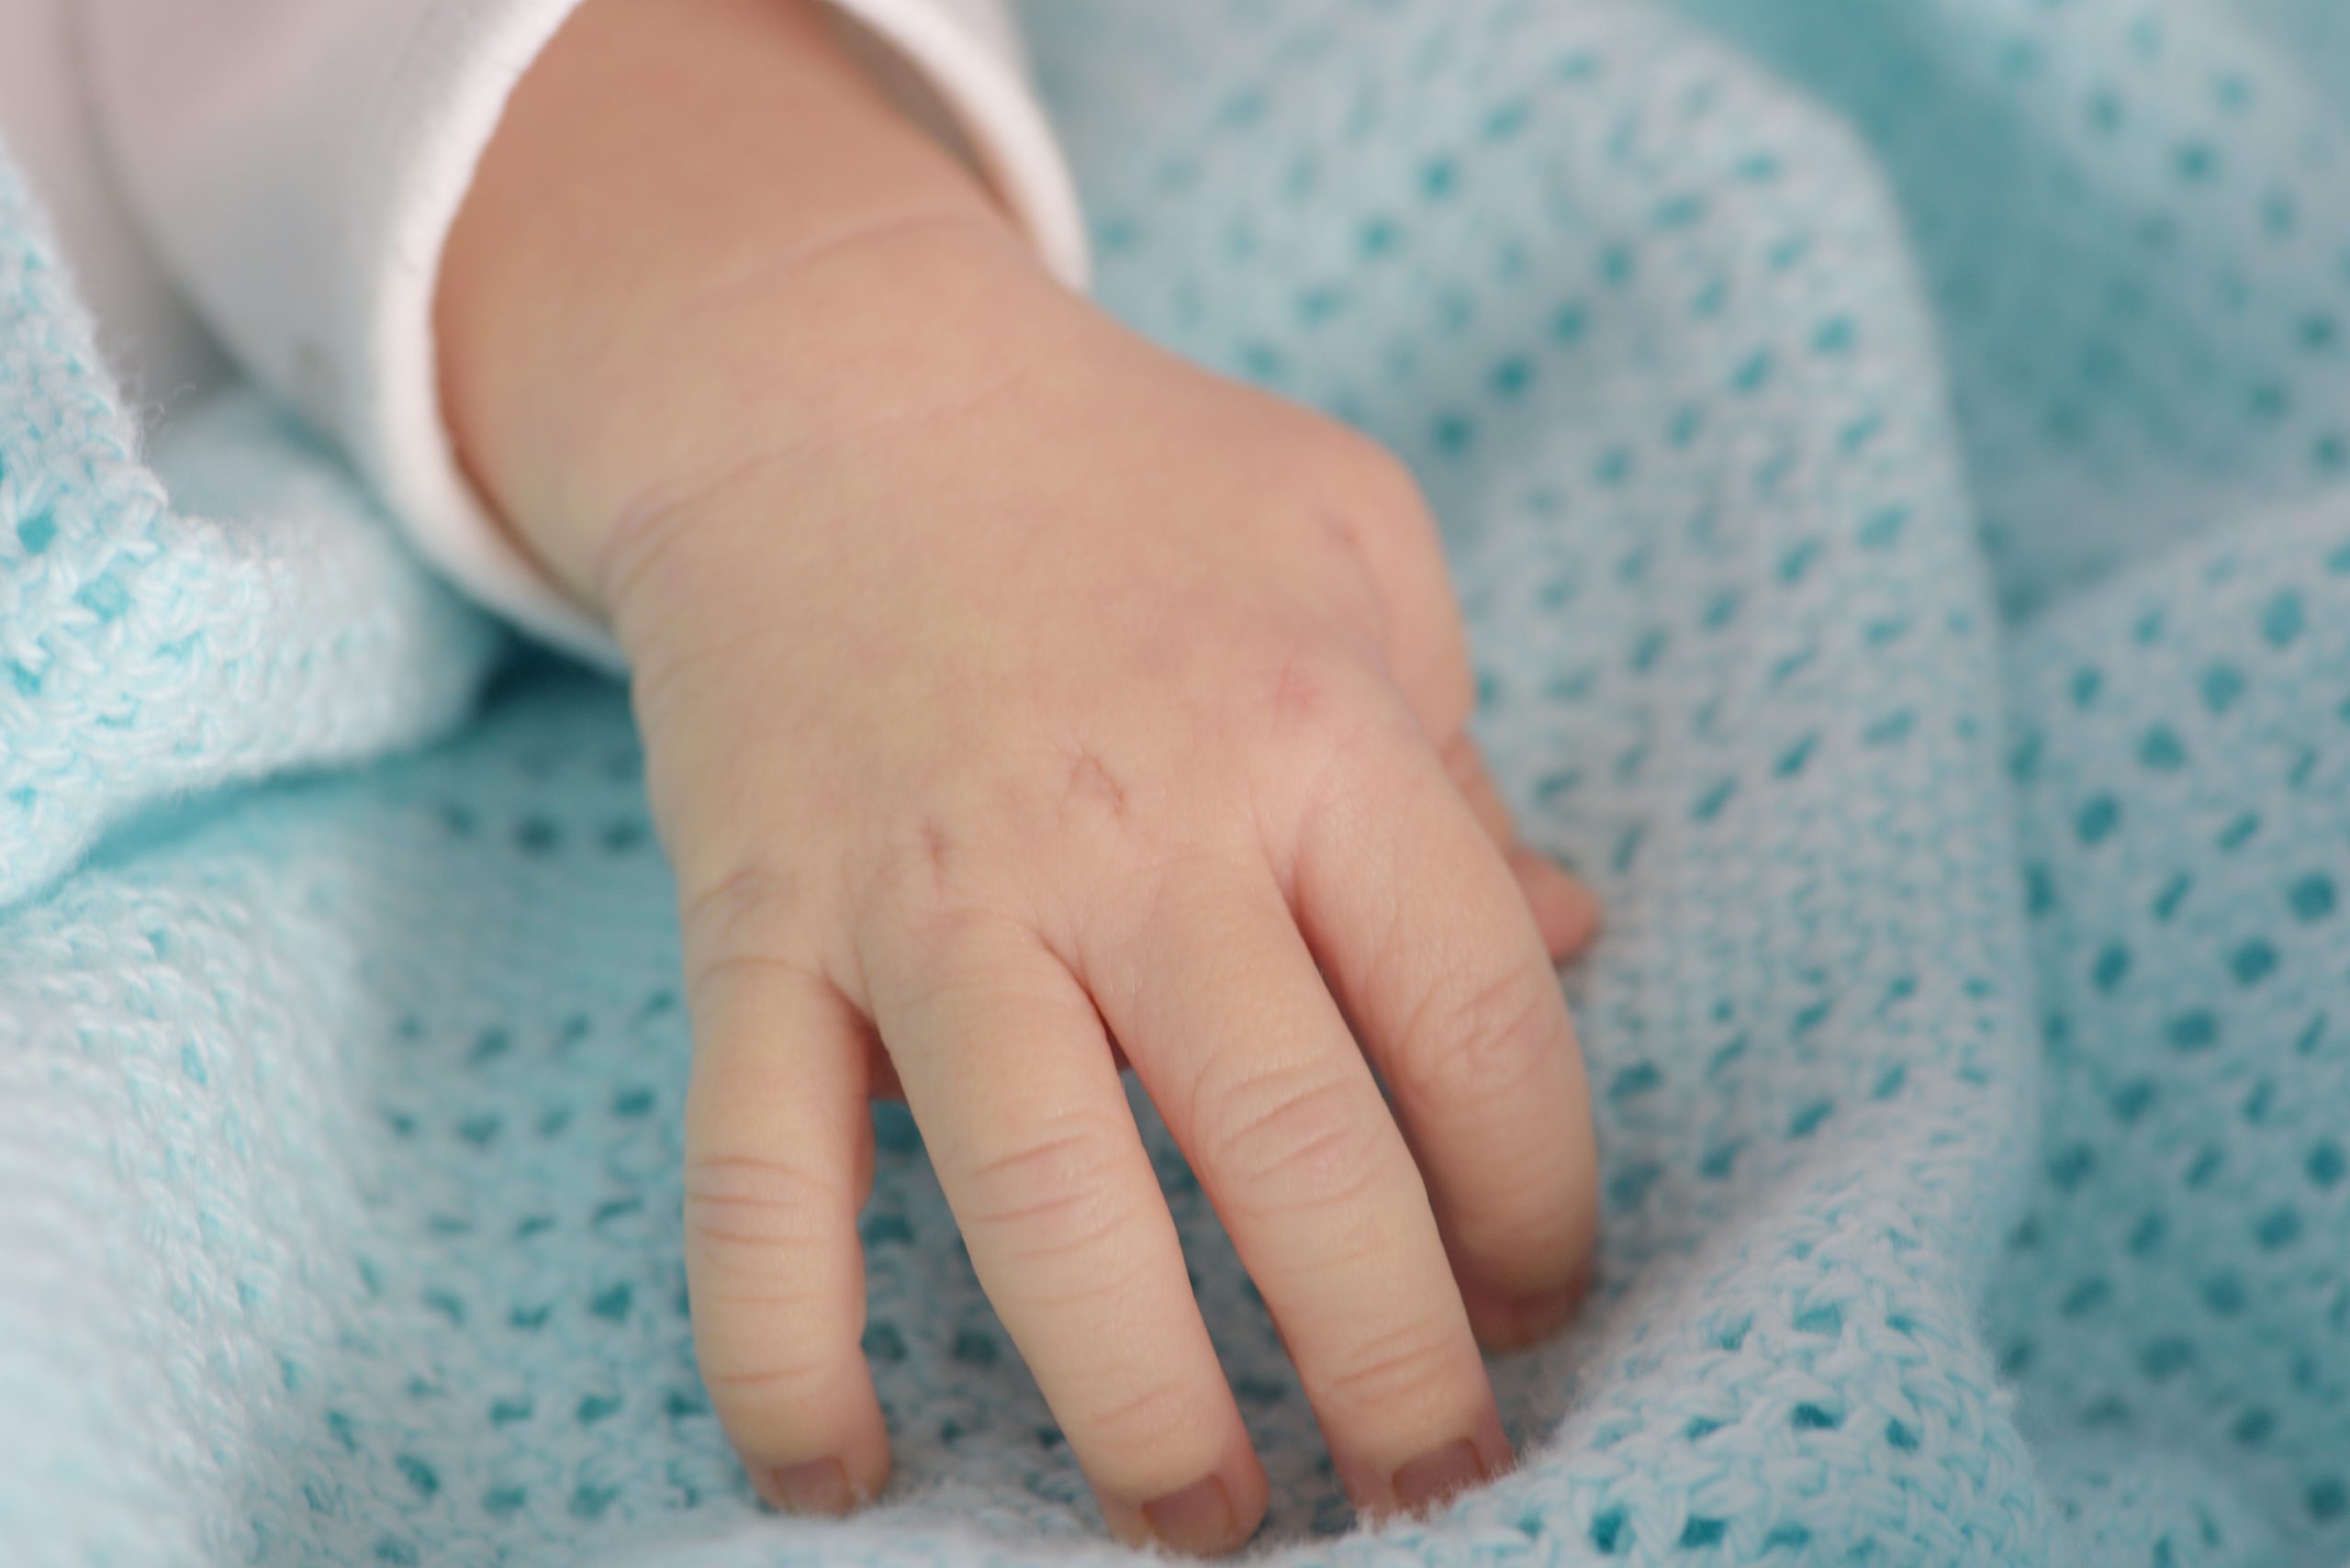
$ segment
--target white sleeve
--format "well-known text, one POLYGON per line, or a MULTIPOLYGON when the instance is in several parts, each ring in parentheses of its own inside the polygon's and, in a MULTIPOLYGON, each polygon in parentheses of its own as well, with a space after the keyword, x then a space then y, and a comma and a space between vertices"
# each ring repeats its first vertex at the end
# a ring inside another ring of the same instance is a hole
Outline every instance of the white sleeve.
MULTIPOLYGON (((507 538, 460 471, 439 409, 431 301, 444 241, 511 91, 578 0, 84 0, 84 45, 100 116, 129 197, 168 269, 247 371, 341 443, 425 555, 464 588, 535 634, 602 664, 619 662, 610 637, 507 538)), ((845 34, 891 92, 988 176, 1060 279, 1081 289, 1088 267, 1083 225, 1069 174, 1028 80, 1003 0, 831 0, 845 34)))

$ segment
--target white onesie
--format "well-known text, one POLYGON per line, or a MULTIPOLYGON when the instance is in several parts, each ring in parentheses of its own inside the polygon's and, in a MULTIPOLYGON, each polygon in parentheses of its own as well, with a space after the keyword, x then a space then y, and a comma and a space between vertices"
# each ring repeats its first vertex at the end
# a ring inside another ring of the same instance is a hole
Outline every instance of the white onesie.
MULTIPOLYGON (((617 657, 609 637, 507 541, 459 470, 438 407, 431 301, 446 234, 512 88, 578 0, 0 0, 0 132, 52 216, 116 373, 150 406, 169 407, 221 374, 216 342, 252 376, 338 441, 425 555, 466 590, 538 635, 604 663, 617 657)), ((1062 280, 1082 287, 1087 261, 1081 218, 1067 168, 1028 85, 1003 0, 829 0, 852 47, 894 95, 988 177, 1062 280)))

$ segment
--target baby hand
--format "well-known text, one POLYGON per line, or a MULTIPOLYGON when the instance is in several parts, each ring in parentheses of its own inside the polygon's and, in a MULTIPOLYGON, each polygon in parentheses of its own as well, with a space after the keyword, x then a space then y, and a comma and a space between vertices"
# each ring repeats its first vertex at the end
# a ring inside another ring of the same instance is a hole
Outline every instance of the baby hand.
POLYGON ((1583 1072, 1550 958, 1580 944, 1595 916, 1582 890, 1522 850, 1463 731, 1473 689, 1434 530, 1404 470, 1382 452, 1307 412, 1193 370, 1003 263, 950 245, 903 282, 938 339, 912 398, 876 397, 828 443, 727 460, 710 486, 653 498, 616 539, 604 583, 632 658, 658 822, 679 878, 696 1052, 687 1117, 687 1253, 699 1361, 723 1424, 772 1501, 833 1510, 883 1484, 888 1445, 859 1340, 865 1316, 856 1217, 871 1175, 869 1091, 901 1083, 979 1276, 1121 1535, 1213 1551, 1247 1539, 1267 1488, 1192 1297, 1177 1237, 1118 1081, 1122 1051, 1190 1159, 1283 1335, 1352 1498, 1371 1512, 1416 1506, 1505 1466, 1509 1455, 1475 1343, 1517 1345, 1567 1316, 1595 1233, 1593 1147, 1583 1072))
POLYGON ((1212 1551, 1238 1545, 1263 1516, 1267 1484, 1218 1365, 1117 1072, 1127 1059, 1199 1177, 1279 1327, 1350 1496, 1368 1513, 1415 1507, 1499 1469, 1510 1457, 1476 1346, 1524 1343, 1571 1312, 1594 1240, 1596 1178, 1584 1077, 1550 961, 1583 943, 1597 917, 1587 893, 1515 844, 1464 729, 1473 689, 1435 532, 1406 474, 1379 449, 1306 411, 1211 376, 1150 347, 1050 281, 979 191, 837 58, 813 6, 767 0, 602 0, 582 6, 520 88, 449 245, 438 319, 450 423, 483 488, 554 574, 610 616, 630 657, 656 821, 679 883, 695 1051, 687 1114, 686 1247, 698 1355, 719 1417, 764 1496, 796 1509, 839 1511, 885 1484, 889 1445, 866 1361, 857 1216, 873 1169, 867 1095, 902 1085, 979 1276, 1121 1538, 1212 1551))

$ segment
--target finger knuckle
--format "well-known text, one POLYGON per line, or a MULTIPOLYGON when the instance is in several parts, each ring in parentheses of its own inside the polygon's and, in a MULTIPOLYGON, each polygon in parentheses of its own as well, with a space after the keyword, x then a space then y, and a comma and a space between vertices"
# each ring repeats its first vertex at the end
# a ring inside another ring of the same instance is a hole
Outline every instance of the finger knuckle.
POLYGON ((684 893, 680 902, 680 923, 696 972, 721 972, 752 956, 778 951, 788 946, 805 916, 807 902, 801 879, 777 859, 755 854, 731 862, 730 868, 684 893))
POLYGON ((783 1159, 760 1157, 715 1157, 689 1161, 684 1170, 684 1229, 690 1254, 714 1286, 726 1290, 791 1275, 794 1267, 784 1260, 808 1255, 842 1232, 854 1205, 846 1185, 783 1159))
POLYGON ((1266 716, 1277 734, 1315 736, 1325 732, 1337 711, 1343 684, 1335 661, 1308 650, 1291 650, 1271 660, 1263 684, 1266 716))
POLYGON ((1324 1375, 1328 1397, 1348 1409, 1373 1411, 1391 1416, 1439 1405, 1461 1375, 1465 1362, 1460 1335, 1450 1324, 1433 1319, 1415 1319, 1334 1353, 1324 1375))
POLYGON ((879 835, 870 879, 876 904, 901 920, 923 920, 957 907, 970 868, 971 848, 968 832, 940 811, 923 811, 899 822, 879 835))
POLYGON ((1365 442, 1351 454, 1350 471, 1365 497, 1367 509, 1381 518, 1418 522, 1426 518, 1427 504, 1416 475, 1405 462, 1387 447, 1374 442, 1365 442))
POLYGON ((1266 756, 1293 776, 1319 788, 1358 783, 1365 770, 1360 765, 1377 734, 1384 709, 1372 689, 1373 675, 1360 656, 1341 647, 1305 644, 1270 650, 1258 659, 1252 680, 1253 696, 1238 710, 1251 731, 1245 739, 1266 746, 1266 756))
POLYGON ((1157 1452, 1196 1433, 1201 1424, 1201 1402, 1194 1391, 1179 1382, 1158 1376, 1136 1383, 1124 1375, 1102 1378, 1098 1386, 1077 1398, 1071 1424, 1088 1433, 1091 1446, 1100 1450, 1132 1454, 1157 1452))
POLYGON ((1376 1160, 1378 1108, 1359 1086, 1326 1068, 1249 1074, 1221 1092, 1209 1111, 1218 1165, 1235 1190, 1234 1200, 1258 1210, 1339 1204, 1360 1193, 1371 1182, 1376 1160))
POLYGON ((968 812, 941 810, 922 812, 880 828, 852 872, 843 914, 850 948, 858 955, 870 984, 884 971, 911 996, 925 998, 965 988, 998 968, 1008 943, 1017 941, 1028 928, 1015 908, 1018 883, 999 855, 984 847, 991 836, 973 827, 968 812))
POLYGON ((1353 503, 1404 508, 1420 505, 1420 487, 1409 465, 1387 445, 1340 421, 1320 417, 1313 418, 1289 444, 1300 482, 1319 495, 1353 503))
POLYGON ((1116 1149, 1107 1128, 1081 1120, 1047 1132, 1022 1147, 975 1164, 967 1175, 966 1227, 1016 1237, 1022 1259, 1029 1263, 1091 1249, 1110 1235, 1119 1219, 1116 1149))
POLYGON ((773 1352, 736 1361, 705 1348, 698 1358, 701 1374, 714 1397, 725 1404, 754 1400, 762 1406, 785 1408, 816 1402, 830 1387, 837 1375, 837 1363, 829 1358, 806 1353, 780 1355, 773 1352))
POLYGON ((1435 988, 1405 1031, 1395 1069, 1396 1087, 1406 1093, 1455 1103, 1489 1103, 1506 1100, 1524 1090, 1546 1053, 1556 1047, 1555 1025, 1562 1005, 1548 971, 1517 966, 1495 977, 1435 988))

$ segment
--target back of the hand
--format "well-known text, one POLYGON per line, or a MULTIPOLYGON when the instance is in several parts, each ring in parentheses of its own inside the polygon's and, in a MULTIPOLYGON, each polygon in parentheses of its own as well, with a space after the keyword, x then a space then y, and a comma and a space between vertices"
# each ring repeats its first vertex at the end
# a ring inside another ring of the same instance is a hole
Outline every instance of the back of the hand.
POLYGON ((1476 1345, 1518 1345, 1564 1320, 1578 1293, 1595 1230, 1594 1152, 1583 1071, 1551 964, 1589 937, 1597 912, 1579 886, 1522 850, 1463 731, 1473 688, 1434 528, 1405 472, 1383 452, 1310 413, 1182 365, 1070 299, 1037 300, 990 369, 822 442, 747 455, 629 521, 607 560, 608 595, 632 658, 659 825, 680 879, 696 1053, 688 1114, 688 1258, 699 1360, 725 1428, 772 1501, 843 1508, 886 1480, 889 1444, 865 1361, 857 1215, 871 1172, 868 1095, 903 1086, 979 1273, 1121 1536, 1214 1551, 1242 1541, 1262 1515, 1267 1487, 1190 1290, 1178 1239, 1120 1087, 1123 1055, 1185 1151, 1281 1330, 1350 1495, 1368 1512, 1413 1507, 1505 1466, 1510 1458, 1476 1345))

